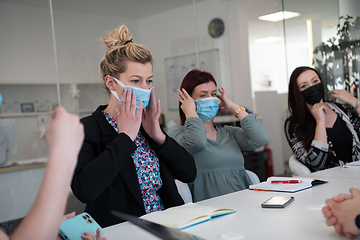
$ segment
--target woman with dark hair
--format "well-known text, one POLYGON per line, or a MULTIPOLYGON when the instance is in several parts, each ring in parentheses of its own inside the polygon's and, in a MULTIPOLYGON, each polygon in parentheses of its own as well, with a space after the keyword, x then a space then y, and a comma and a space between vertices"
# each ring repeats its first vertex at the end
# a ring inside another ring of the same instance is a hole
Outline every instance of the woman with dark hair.
POLYGON ((324 83, 319 74, 315 69, 308 67, 297 67, 290 76, 288 99, 288 108, 291 115, 285 122, 285 134, 289 144, 297 159, 308 167, 312 172, 341 165, 347 162, 360 160, 359 129, 360 131, 360 101, 345 90, 333 90, 329 92, 330 97, 337 98, 347 104, 341 104, 333 102, 324 102, 324 83))
POLYGON ((248 114, 244 108, 234 103, 228 99, 224 88, 219 89, 221 95, 217 95, 217 85, 215 80, 210 73, 198 70, 192 70, 184 78, 181 85, 181 90, 178 89, 179 109, 181 121, 181 126, 177 126, 170 129, 167 133, 190 153, 192 154, 195 160, 197 171, 197 176, 194 182, 189 183, 194 202, 245 189, 252 183, 244 168, 244 159, 241 151, 245 150, 249 151, 254 150, 266 144, 269 140, 267 135, 260 123, 253 114, 248 114), (226 126, 222 127, 214 126, 213 120, 220 107, 220 111, 227 112, 232 112, 241 123, 241 127, 226 126), (218 104, 219 98, 221 102, 218 104))

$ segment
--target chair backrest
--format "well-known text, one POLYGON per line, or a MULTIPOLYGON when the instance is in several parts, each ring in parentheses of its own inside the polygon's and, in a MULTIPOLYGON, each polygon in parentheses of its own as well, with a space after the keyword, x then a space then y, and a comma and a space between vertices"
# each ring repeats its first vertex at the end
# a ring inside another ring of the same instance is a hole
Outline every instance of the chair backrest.
POLYGON ((257 184, 260 183, 260 180, 258 176, 253 172, 249 170, 246 170, 247 173, 253 184, 257 184))
POLYGON ((69 188, 68 199, 65 211, 65 215, 66 214, 70 213, 74 211, 76 212, 76 215, 80 213, 84 212, 85 206, 85 204, 79 201, 75 196, 72 191, 70 187, 69 188))
POLYGON ((192 197, 192 195, 189 188, 187 184, 180 181, 176 179, 175 178, 175 183, 177 187, 178 191, 180 195, 184 201, 185 204, 191 202, 193 202, 192 197))
POLYGON ((294 177, 295 176, 299 176, 304 175, 312 173, 311 172, 308 167, 307 168, 304 164, 297 160, 295 156, 293 155, 292 155, 289 160, 289 166, 291 171, 294 177))

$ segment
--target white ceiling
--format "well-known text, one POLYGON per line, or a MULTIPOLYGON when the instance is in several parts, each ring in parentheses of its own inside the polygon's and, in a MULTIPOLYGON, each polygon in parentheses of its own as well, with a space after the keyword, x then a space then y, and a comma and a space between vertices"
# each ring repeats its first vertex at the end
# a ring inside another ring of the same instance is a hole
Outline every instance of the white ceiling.
MULTIPOLYGON (((93 14, 103 15, 120 16, 123 18, 137 19, 160 13, 161 12, 193 4, 193 0, 130 0, 126 1, 122 0, 52 0, 52 5, 54 10, 72 11, 93 14)), ((5 2, 43 8, 49 8, 49 0, 0 0, 0 2, 5 2)), ((205 0, 196 0, 197 3, 205 0)))
MULTIPOLYGON (((130 0, 126 1, 122 0, 52 0, 53 9, 58 10, 71 11, 102 15, 120 16, 123 18, 137 19, 160 13, 169 10, 193 4, 193 0, 130 0)), ((300 12, 301 16, 293 20, 302 22, 306 19, 316 19, 316 18, 324 20, 328 16, 333 16, 333 13, 338 11, 338 0, 284 0, 284 10, 300 12)), ((282 10, 282 0, 247 0, 248 4, 248 15, 249 23, 254 22, 262 21, 257 19, 259 16, 282 10)), ((0 2, 5 2, 30 6, 46 8, 49 8, 49 0, 0 0, 0 2)), ((197 3, 207 0, 194 0, 197 3)), ((223 1, 225 5, 226 0, 211 0, 214 1, 223 1)))

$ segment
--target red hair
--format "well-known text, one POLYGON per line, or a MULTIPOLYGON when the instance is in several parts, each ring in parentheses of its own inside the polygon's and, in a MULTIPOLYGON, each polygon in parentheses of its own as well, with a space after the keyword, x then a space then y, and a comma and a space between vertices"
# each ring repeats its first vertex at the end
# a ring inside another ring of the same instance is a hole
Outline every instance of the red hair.
MULTIPOLYGON (((209 72, 197 70, 198 69, 194 69, 189 72, 184 78, 181 84, 180 89, 185 89, 190 96, 192 95, 194 88, 201 84, 205 83, 212 82, 217 86, 217 84, 214 78, 209 72)), ((181 104, 179 101, 179 112, 181 123, 181 125, 184 125, 186 118, 184 113, 181 108, 181 104)))
POLYGON ((289 130, 295 133, 296 138, 301 140, 306 150, 308 150, 314 137, 315 133, 316 122, 314 118, 303 99, 302 95, 297 82, 299 75, 306 71, 310 70, 315 72, 318 76, 322 84, 324 84, 322 79, 319 73, 314 69, 306 66, 302 66, 295 69, 292 73, 290 77, 289 87, 288 92, 288 108, 291 115, 288 119, 289 121, 289 130))

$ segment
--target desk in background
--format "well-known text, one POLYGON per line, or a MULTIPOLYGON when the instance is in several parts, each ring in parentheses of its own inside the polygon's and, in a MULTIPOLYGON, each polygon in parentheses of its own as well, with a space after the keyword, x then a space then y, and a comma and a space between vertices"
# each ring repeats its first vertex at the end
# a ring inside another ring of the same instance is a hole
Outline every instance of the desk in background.
MULTIPOLYGON (((245 190, 198 202, 200 204, 219 207, 234 208, 238 211, 234 214, 219 217, 183 230, 184 231, 209 240, 218 240, 218 235, 235 232, 240 233, 244 235, 244 240, 248 240, 253 239, 258 240, 263 239, 286 240, 290 239, 299 240, 305 240, 337 239, 345 240, 345 237, 337 235, 332 227, 327 227, 320 208, 325 204, 325 200, 334 196, 342 192, 347 192, 350 187, 360 188, 360 179, 330 178, 323 177, 321 178, 330 181, 326 184, 321 185, 295 193, 265 192, 258 192, 250 190, 245 190), (272 196, 283 196, 295 196, 295 201, 284 209, 262 209, 260 204, 272 196)), ((131 240, 134 239, 159 239, 141 229, 126 222, 124 223, 105 228, 105 236, 108 240, 123 239, 131 240)), ((360 175, 360 168, 357 173, 360 175)), ((310 173, 309 177, 314 177, 310 173)))

